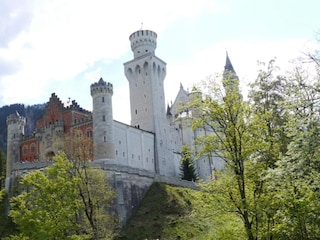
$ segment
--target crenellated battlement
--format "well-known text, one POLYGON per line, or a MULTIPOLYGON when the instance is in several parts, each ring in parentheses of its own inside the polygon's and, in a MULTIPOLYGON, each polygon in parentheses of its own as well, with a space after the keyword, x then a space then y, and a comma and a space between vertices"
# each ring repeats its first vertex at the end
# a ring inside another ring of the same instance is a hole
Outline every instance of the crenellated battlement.
POLYGON ((154 54, 155 48, 156 50, 157 43, 156 38, 157 40, 157 35, 155 32, 148 30, 140 30, 135 32, 130 35, 129 39, 131 42, 131 48, 134 54, 134 58, 136 58, 150 53, 154 54))
POLYGON ((15 113, 8 116, 6 121, 7 125, 19 123, 20 124, 25 125, 26 121, 26 118, 22 116, 20 116, 18 112, 15 113))
POLYGON ((91 84, 91 88, 90 86, 91 92, 91 96, 93 96, 100 93, 108 93, 112 95, 113 95, 113 85, 111 83, 107 82, 105 82, 101 77, 100 80, 98 82, 91 84))

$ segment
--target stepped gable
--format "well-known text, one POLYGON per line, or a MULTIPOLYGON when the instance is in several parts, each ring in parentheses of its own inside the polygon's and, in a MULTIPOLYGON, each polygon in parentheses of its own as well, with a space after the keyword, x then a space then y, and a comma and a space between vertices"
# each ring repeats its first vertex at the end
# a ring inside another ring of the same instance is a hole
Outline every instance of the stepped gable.
POLYGON ((54 93, 52 93, 50 98, 45 107, 44 114, 45 115, 50 111, 52 106, 54 106, 60 110, 61 111, 63 111, 65 109, 64 105, 58 96, 54 93))
POLYGON ((71 103, 72 104, 65 109, 68 110, 72 110, 87 114, 90 114, 91 112, 87 110, 86 110, 81 107, 80 106, 75 100, 72 100, 71 103))

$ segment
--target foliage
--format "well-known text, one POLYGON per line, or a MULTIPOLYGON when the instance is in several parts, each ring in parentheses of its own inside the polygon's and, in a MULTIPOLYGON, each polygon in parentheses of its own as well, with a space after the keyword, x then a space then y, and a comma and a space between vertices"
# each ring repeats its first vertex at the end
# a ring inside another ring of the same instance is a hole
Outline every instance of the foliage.
MULTIPOLYGON (((248 239, 317 239, 320 233, 319 229, 320 221, 320 192, 319 188, 320 180, 320 113, 320 87, 319 64, 315 63, 316 70, 310 73, 302 65, 296 65, 294 71, 286 76, 277 75, 277 68, 271 60, 265 70, 260 71, 256 81, 252 84, 248 102, 243 101, 239 93, 235 91, 223 91, 216 82, 207 81, 206 85, 212 87, 205 90, 207 96, 204 101, 194 104, 202 112, 193 121, 193 128, 205 127, 211 131, 212 135, 202 136, 195 141, 199 155, 213 152, 225 160, 225 169, 217 174, 219 180, 214 180, 202 186, 203 191, 211 194, 208 204, 216 207, 222 211, 218 215, 225 213, 231 213, 241 218, 248 239)), ((223 86, 231 86, 224 83, 223 86)))
POLYGON ((11 208, 10 215, 18 226, 21 235, 33 239, 104 239, 111 235, 113 229, 110 223, 111 217, 107 213, 109 201, 114 196, 113 191, 107 186, 105 173, 102 170, 92 169, 87 165, 81 164, 67 159, 65 154, 61 153, 55 158, 54 164, 42 171, 35 171, 28 174, 23 177, 21 183, 25 190, 19 195, 11 199, 11 208))
MULTIPOLYGON (((198 118, 194 118, 193 123, 193 129, 205 128, 213 134, 200 136, 196 141, 197 147, 200 155, 213 153, 220 156, 225 161, 228 174, 229 181, 224 182, 219 180, 218 181, 223 184, 223 189, 227 191, 223 196, 227 198, 229 203, 233 209, 233 212, 240 216, 247 233, 248 239, 255 239, 257 235, 259 209, 261 208, 256 200, 261 194, 261 183, 259 178, 259 174, 248 174, 247 167, 254 156, 258 156, 258 151, 266 149, 267 145, 259 136, 266 133, 266 126, 259 120, 259 116, 253 114, 248 104, 242 100, 242 98, 236 87, 231 87, 226 82, 230 79, 223 79, 224 86, 229 86, 226 95, 223 90, 215 88, 215 95, 208 95, 205 100, 199 103, 197 107, 201 112, 198 118), (216 95, 218 91, 222 95, 216 95)), ((257 168, 262 168, 262 163, 256 162, 255 164, 257 168)), ((213 86, 217 86, 214 78, 212 83, 206 85, 213 86)), ((210 89, 206 91, 210 94, 210 89)))
POLYGON ((3 151, 0 148, 0 190, 4 188, 6 175, 6 157, 3 151))
POLYGON ((319 189, 320 179, 320 141, 319 137, 320 133, 320 117, 319 113, 320 105, 320 88, 319 75, 314 78, 298 65, 290 77, 290 86, 287 90, 286 108, 289 114, 286 126, 286 132, 290 136, 291 141, 288 146, 288 151, 283 155, 277 163, 277 168, 270 170, 267 177, 271 180, 268 189, 274 196, 271 207, 277 210, 274 217, 275 225, 273 231, 275 237, 285 239, 318 239, 320 232, 319 228, 320 222, 320 193, 319 189))
POLYGON ((223 240, 233 240, 245 239, 245 235, 239 219, 228 213, 218 214, 221 211, 216 207, 219 203, 215 202, 217 205, 212 205, 212 194, 186 188, 167 185, 159 183, 154 183, 149 190, 142 202, 140 207, 136 213, 134 213, 126 227, 121 231, 120 235, 116 238, 117 240, 136 239, 159 239, 174 240, 178 239, 183 240, 223 240))
POLYGON ((4 239, 3 238, 15 233, 16 231, 16 227, 12 220, 8 215, 7 217, 7 198, 8 198, 6 193, 4 189, 3 189, 1 190, 0 191, 0 239, 4 239))
POLYGON ((55 158, 55 163, 43 172, 38 170, 30 173, 24 176, 21 183, 25 190, 18 196, 11 198, 11 208, 10 215, 18 226, 21 234, 32 239, 69 239, 76 232, 78 227, 75 223, 75 216, 81 207, 80 200, 78 197, 77 187, 80 179, 72 174, 73 168, 72 163, 69 162, 63 154, 55 158))
POLYGON ((181 154, 182 154, 180 170, 181 172, 181 179, 190 181, 194 181, 198 179, 194 166, 194 164, 192 158, 192 152, 190 148, 186 145, 183 145, 182 148, 181 154))
POLYGON ((80 184, 78 188, 78 192, 80 197, 82 206, 82 210, 78 216, 79 217, 78 221, 84 231, 95 239, 103 239, 107 237, 107 236, 111 237, 118 225, 117 219, 113 216, 109 214, 107 214, 110 209, 110 204, 111 200, 115 197, 115 194, 106 180, 106 175, 102 170, 98 169, 89 168, 86 162, 79 162, 75 161, 77 162, 73 162, 75 171, 80 180, 80 184))
POLYGON ((93 143, 91 138, 89 137, 79 129, 72 129, 71 133, 67 135, 63 144, 64 150, 68 158, 72 162, 75 175, 79 178, 80 182, 78 189, 79 195, 83 208, 79 215, 77 220, 82 227, 83 231, 90 235, 95 239, 101 239, 102 237, 111 236, 118 225, 117 219, 109 214, 106 214, 110 208, 109 204, 115 196, 115 193, 106 180, 106 174, 101 170, 92 168, 89 166, 90 162, 93 158, 93 143))

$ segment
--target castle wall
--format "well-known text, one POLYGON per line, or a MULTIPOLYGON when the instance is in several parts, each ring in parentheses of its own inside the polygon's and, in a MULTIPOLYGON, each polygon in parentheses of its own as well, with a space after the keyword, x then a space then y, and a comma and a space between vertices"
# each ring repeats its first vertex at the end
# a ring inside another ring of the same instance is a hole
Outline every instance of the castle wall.
POLYGON ((114 121, 115 142, 115 146, 116 158, 115 163, 124 166, 155 172, 154 145, 154 134, 149 132, 144 131, 140 129, 133 127, 127 125, 116 121, 114 121))
POLYGON ((133 213, 137 210, 140 205, 142 200, 152 184, 152 183, 157 182, 165 183, 167 184, 196 189, 199 189, 193 182, 181 180, 175 177, 170 177, 159 175, 153 172, 142 170, 130 168, 131 167, 120 166, 116 164, 108 164, 100 162, 101 163, 94 163, 93 166, 98 167, 102 169, 107 172, 108 181, 114 188, 117 194, 115 201, 115 209, 120 219, 122 226, 124 226, 127 222, 133 213))

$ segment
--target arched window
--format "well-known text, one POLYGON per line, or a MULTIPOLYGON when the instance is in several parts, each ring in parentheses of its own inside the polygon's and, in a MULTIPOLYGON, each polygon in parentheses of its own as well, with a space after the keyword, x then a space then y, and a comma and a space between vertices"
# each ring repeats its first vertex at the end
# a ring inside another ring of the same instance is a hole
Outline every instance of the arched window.
POLYGON ((92 135, 92 130, 93 129, 89 128, 86 130, 86 134, 88 138, 92 138, 93 134, 92 135))
POLYGON ((36 151, 36 146, 33 142, 33 144, 31 144, 30 151, 31 153, 35 153, 36 151))
POLYGON ((23 146, 23 155, 26 155, 28 152, 28 146, 23 146))

